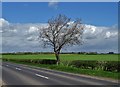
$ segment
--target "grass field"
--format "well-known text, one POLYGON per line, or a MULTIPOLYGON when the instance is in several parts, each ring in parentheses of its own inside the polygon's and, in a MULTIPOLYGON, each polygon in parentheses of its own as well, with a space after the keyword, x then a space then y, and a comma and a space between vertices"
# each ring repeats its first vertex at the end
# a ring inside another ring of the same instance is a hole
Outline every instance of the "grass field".
MULTIPOLYGON (((119 61, 118 56, 117 54, 105 54, 91 55, 76 54, 60 54, 61 61, 65 61, 80 60, 90 60, 105 61, 119 61)), ((11 58, 15 59, 13 58, 18 59, 55 59, 55 58, 54 54, 26 54, 28 55, 23 54, 21 55, 2 55, 2 58, 11 58)))

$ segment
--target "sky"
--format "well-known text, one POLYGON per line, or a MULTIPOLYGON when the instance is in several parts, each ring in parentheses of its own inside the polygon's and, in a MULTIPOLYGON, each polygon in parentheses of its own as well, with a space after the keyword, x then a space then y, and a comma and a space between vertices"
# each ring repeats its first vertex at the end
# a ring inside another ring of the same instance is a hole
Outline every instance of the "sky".
POLYGON ((114 52, 118 52, 118 3, 116 2, 13 2, 3 2, 2 5, 2 18, 0 18, 0 33, 2 33, 2 46, 3 52, 9 52, 30 51, 34 52, 39 51, 53 51, 52 49, 48 48, 42 48, 42 42, 37 40, 38 34, 38 26, 46 26, 47 21, 52 17, 54 17, 58 15, 59 14, 63 14, 72 19, 72 21, 77 18, 81 18, 82 19, 82 23, 86 25, 86 29, 85 29, 83 38, 84 40, 84 44, 80 46, 77 45, 75 46, 63 49, 62 51, 69 52, 69 51, 73 52, 77 52, 82 51, 89 52, 93 51, 94 52, 108 52, 112 51, 114 52))
POLYGON ((67 2, 55 3, 39 2, 30 3, 30 2, 27 3, 23 2, 19 3, 21 2, 12 3, 4 2, 3 5, 3 18, 7 19, 9 22, 14 23, 43 23, 47 22, 48 19, 59 14, 64 14, 71 18, 75 19, 76 18, 80 18, 82 19, 84 23, 97 25, 104 26, 110 26, 114 24, 117 24, 118 12, 118 7, 117 2, 108 2, 104 3, 96 2, 84 2, 86 3, 80 2, 67 2))

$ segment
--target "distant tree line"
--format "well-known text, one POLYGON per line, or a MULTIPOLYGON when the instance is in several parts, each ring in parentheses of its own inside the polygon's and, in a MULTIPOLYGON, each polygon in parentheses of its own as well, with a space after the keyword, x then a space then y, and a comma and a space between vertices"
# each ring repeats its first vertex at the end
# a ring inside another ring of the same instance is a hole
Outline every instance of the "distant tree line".
MULTIPOLYGON (((27 54, 25 55, 30 54, 54 54, 54 52, 14 52, 12 53, 0 53, 3 55, 20 55, 27 54)), ((116 54, 118 53, 111 52, 105 53, 91 52, 61 52, 61 54, 82 54, 91 55, 104 54, 116 54)))

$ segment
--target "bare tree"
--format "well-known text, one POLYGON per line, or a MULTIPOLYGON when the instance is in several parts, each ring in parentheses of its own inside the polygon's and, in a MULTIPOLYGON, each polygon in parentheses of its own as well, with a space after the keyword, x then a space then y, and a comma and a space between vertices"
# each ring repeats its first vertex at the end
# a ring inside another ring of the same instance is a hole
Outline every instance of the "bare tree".
POLYGON ((81 24, 81 20, 80 19, 76 19, 73 23, 71 20, 71 19, 64 15, 59 14, 57 17, 49 19, 48 22, 48 23, 47 27, 43 27, 41 30, 40 28, 40 32, 39 37, 42 38, 43 41, 45 46, 48 45, 52 46, 53 47, 57 62, 58 65, 60 63, 60 59, 59 55, 61 50, 64 46, 69 45, 69 46, 72 45, 78 44, 82 42, 82 35, 84 28, 85 27, 81 24))

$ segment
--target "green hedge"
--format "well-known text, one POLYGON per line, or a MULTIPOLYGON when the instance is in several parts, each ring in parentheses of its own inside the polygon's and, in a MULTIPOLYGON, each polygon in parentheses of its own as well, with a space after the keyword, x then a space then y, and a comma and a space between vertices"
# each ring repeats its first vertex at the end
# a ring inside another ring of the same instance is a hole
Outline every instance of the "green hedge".
POLYGON ((86 61, 76 60, 74 61, 73 61, 69 64, 71 65, 78 68, 89 69, 100 69, 106 71, 119 72, 120 72, 120 62, 116 61, 86 61))
POLYGON ((10 61, 23 62, 31 63, 44 64, 56 64, 56 60, 48 59, 39 59, 41 60, 37 59, 3 59, 3 61, 10 61))
POLYGON ((77 61, 73 61, 69 64, 71 65, 78 68, 89 69, 95 69, 97 65, 97 61, 83 61, 75 60, 77 61))
POLYGON ((120 62, 114 61, 107 61, 104 65, 104 71, 115 71, 120 72, 120 62))

